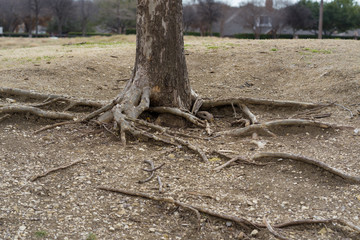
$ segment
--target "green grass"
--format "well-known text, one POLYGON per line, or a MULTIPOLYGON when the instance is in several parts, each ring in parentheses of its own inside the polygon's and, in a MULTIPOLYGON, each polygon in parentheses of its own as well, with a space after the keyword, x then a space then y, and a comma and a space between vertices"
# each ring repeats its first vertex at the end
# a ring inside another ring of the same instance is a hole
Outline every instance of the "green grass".
POLYGON ((40 231, 35 232, 35 236, 38 238, 45 238, 48 234, 46 231, 42 230, 40 231))
POLYGON ((332 52, 333 51, 322 49, 314 49, 308 48, 304 48, 301 50, 307 51, 313 53, 318 53, 327 54, 331 54, 332 52))
POLYGON ((93 233, 89 233, 89 234, 86 239, 87 240, 97 240, 97 236, 93 233))
POLYGON ((279 50, 276 48, 273 48, 270 50, 275 52, 279 50))

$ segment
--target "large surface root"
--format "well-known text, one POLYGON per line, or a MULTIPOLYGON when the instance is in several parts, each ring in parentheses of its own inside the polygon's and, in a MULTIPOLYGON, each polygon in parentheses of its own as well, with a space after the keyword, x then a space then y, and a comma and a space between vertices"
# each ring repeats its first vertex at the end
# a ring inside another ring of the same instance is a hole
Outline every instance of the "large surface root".
POLYGON ((296 119, 286 119, 284 120, 276 120, 263 123, 259 124, 250 125, 246 127, 220 132, 219 132, 215 135, 220 136, 220 135, 237 136, 244 136, 251 135, 254 133, 266 135, 275 136, 274 134, 270 132, 269 128, 276 127, 299 126, 310 126, 322 128, 345 129, 354 129, 354 127, 350 126, 343 126, 334 124, 310 120, 296 119))
POLYGON ((176 205, 176 206, 191 210, 194 209, 198 212, 206 214, 210 216, 233 222, 239 224, 243 228, 247 230, 253 229, 254 227, 260 229, 266 229, 275 236, 282 236, 280 239, 287 239, 281 235, 276 233, 273 228, 282 228, 294 226, 316 224, 332 224, 337 223, 348 227, 351 229, 360 233, 360 227, 348 221, 341 219, 336 218, 330 219, 322 219, 318 220, 308 219, 291 221, 278 224, 271 226, 268 222, 266 217, 263 224, 252 221, 242 217, 233 216, 220 213, 214 211, 203 207, 188 204, 175 200, 172 198, 167 198, 154 196, 146 193, 132 191, 130 190, 110 188, 111 187, 99 186, 98 189, 111 192, 123 194, 129 196, 138 197, 155 201, 160 202, 172 204, 176 205))
POLYGON ((261 105, 277 107, 285 107, 306 108, 311 108, 323 106, 330 106, 333 104, 316 103, 312 103, 293 101, 261 99, 253 98, 241 97, 239 98, 224 99, 216 100, 205 100, 202 105, 203 106, 199 109, 207 110, 212 108, 217 107, 232 105, 250 104, 255 105, 261 105))
POLYGON ((45 100, 44 102, 40 104, 34 105, 34 107, 39 107, 44 106, 60 101, 64 101, 68 102, 67 110, 75 106, 85 106, 98 108, 104 106, 105 102, 96 101, 87 99, 83 99, 81 98, 79 99, 64 95, 51 94, 47 94, 41 93, 34 91, 30 91, 14 88, 4 88, 0 87, 0 97, 10 95, 28 98, 30 99, 45 100))
POLYGON ((76 115, 68 113, 59 112, 51 111, 46 111, 35 107, 23 105, 6 105, 1 107, 0 108, 0 114, 5 113, 30 113, 32 114, 40 117, 52 119, 67 120, 75 119, 76 115))
POLYGON ((293 154, 276 152, 272 153, 268 152, 262 152, 264 153, 259 153, 255 154, 252 158, 253 160, 266 159, 272 158, 283 159, 288 159, 297 161, 302 162, 316 166, 344 179, 348 181, 356 183, 360 183, 360 177, 354 176, 349 175, 320 161, 307 157, 293 154))

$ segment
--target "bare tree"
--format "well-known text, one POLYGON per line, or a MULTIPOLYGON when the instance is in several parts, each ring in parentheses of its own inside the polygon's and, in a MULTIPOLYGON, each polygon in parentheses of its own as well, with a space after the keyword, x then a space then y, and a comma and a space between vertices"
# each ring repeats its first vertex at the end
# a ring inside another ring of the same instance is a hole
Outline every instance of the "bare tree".
POLYGON ((241 7, 242 11, 241 17, 244 23, 244 26, 250 29, 254 32, 256 40, 260 38, 261 30, 261 23, 260 25, 261 17, 265 11, 266 10, 262 7, 257 6, 254 2, 251 2, 246 4, 246 5, 241 7))
POLYGON ((94 17, 96 11, 94 2, 91 0, 81 0, 77 2, 77 5, 80 18, 82 36, 86 36, 87 31, 90 20, 94 17))
POLYGON ((46 7, 46 3, 45 0, 29 0, 30 2, 31 11, 34 13, 35 21, 35 35, 38 36, 39 32, 40 14, 41 16, 42 10, 46 7))
POLYGON ((21 23, 22 19, 21 13, 22 9, 22 5, 20 0, 10 0, 12 1, 4 0, 0 0, 0 10, 1 8, 0 14, 0 18, 4 28, 5 33, 6 32, 14 32, 19 24, 21 23))
POLYGON ((212 36, 212 27, 214 22, 218 21, 221 15, 221 4, 220 4, 214 0, 198 0, 198 13, 200 18, 201 24, 205 27, 204 30, 208 31, 212 36))
POLYGON ((101 21, 105 26, 105 27, 111 31, 119 34, 121 33, 125 33, 126 28, 129 26, 133 26, 136 20, 136 1, 132 0, 97 0, 96 2, 99 7, 101 21))
POLYGON ((49 0, 50 7, 56 19, 56 21, 58 29, 58 34, 61 36, 63 32, 63 26, 66 22, 72 9, 73 5, 73 0, 49 0))
POLYGON ((183 8, 183 19, 184 31, 187 32, 191 27, 192 29, 196 28, 200 20, 198 15, 196 5, 192 4, 190 5, 185 5, 183 8))

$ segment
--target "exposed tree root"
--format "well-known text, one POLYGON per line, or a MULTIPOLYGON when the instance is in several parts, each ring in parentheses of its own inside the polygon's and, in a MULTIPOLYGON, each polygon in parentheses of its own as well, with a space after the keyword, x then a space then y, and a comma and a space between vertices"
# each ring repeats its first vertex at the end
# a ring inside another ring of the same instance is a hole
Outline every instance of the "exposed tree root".
POLYGON ((37 116, 56 120, 56 119, 61 120, 66 120, 75 119, 76 117, 75 115, 67 113, 57 112, 51 111, 47 111, 34 107, 22 105, 6 105, 0 108, 0 114, 5 113, 30 113, 37 116))
POLYGON ((265 152, 263 153, 259 153, 255 154, 251 159, 256 160, 264 158, 276 158, 289 159, 306 163, 317 166, 348 181, 353 182, 360 183, 360 177, 354 176, 349 175, 343 172, 324 163, 310 158, 299 155, 284 153, 269 153, 265 152))
POLYGON ((231 157, 221 152, 217 151, 213 151, 213 153, 215 153, 230 160, 223 164, 213 169, 215 171, 219 171, 226 167, 230 166, 232 163, 236 162, 240 162, 251 165, 262 166, 268 165, 270 163, 263 163, 265 164, 259 163, 257 163, 253 161, 251 161, 246 158, 242 156, 238 155, 234 157, 231 157))
MULTIPOLYGON (((130 196, 139 197, 159 202, 163 202, 173 204, 179 207, 192 210, 197 213, 201 212, 202 213, 225 220, 233 221, 238 224, 245 229, 249 230, 255 227, 259 229, 262 228, 268 229, 273 235, 275 231, 271 232, 268 227, 266 223, 268 223, 267 220, 264 224, 256 223, 241 217, 232 216, 212 211, 206 208, 191 205, 183 203, 172 198, 157 197, 144 193, 121 189, 116 189, 108 187, 101 186, 97 189, 118 193, 123 194, 130 196)), ((335 219, 314 220, 312 219, 298 220, 277 224, 273 225, 272 227, 268 224, 273 231, 273 228, 283 228, 293 226, 305 225, 310 224, 323 224, 336 223, 344 225, 350 228, 355 231, 360 232, 360 227, 353 224, 353 223, 341 219, 333 218, 335 219)), ((199 220, 201 215, 196 214, 199 220)))
POLYGON ((177 108, 163 107, 153 107, 148 110, 151 111, 159 113, 167 113, 184 118, 185 119, 197 126, 204 128, 206 127, 206 125, 205 121, 198 118, 194 115, 183 111, 177 108))
POLYGON ((51 173, 56 172, 56 171, 68 168, 83 161, 84 160, 79 160, 75 161, 69 164, 55 168, 49 170, 42 174, 34 176, 30 178, 30 181, 35 181, 40 178, 44 177, 51 173))
POLYGON ((263 220, 263 222, 266 227, 270 233, 278 239, 285 240, 289 240, 289 239, 276 232, 273 228, 268 221, 266 217, 264 217, 263 220))
POLYGON ((108 104, 97 110, 87 115, 81 119, 76 120, 68 121, 57 123, 50 125, 44 127, 34 132, 36 134, 46 130, 54 128, 60 126, 72 124, 80 123, 88 121, 96 117, 102 113, 111 109, 116 103, 113 101, 112 103, 108 104))
MULTIPOLYGON (((144 180, 139 180, 138 183, 144 183, 149 181, 153 179, 154 175, 154 172, 156 171, 150 171, 150 173, 151 173, 149 177, 144 180)), ((149 160, 144 160, 144 162, 149 164, 151 168, 151 169, 155 169, 153 161, 149 160)))
POLYGON ((10 117, 12 115, 8 114, 3 115, 5 116, 0 117, 0 122, 10 117))
POLYGON ((220 132, 215 135, 220 136, 220 135, 239 136, 245 136, 250 135, 255 132, 255 133, 268 135, 272 136, 276 136, 268 130, 272 127, 295 126, 312 126, 322 128, 346 129, 354 129, 354 127, 350 126, 342 126, 330 123, 327 123, 309 120, 297 119, 286 119, 284 120, 276 120, 264 123, 251 125, 248 126, 243 128, 239 128, 227 131, 220 132))
POLYGON ((69 102, 69 104, 68 108, 70 107, 71 108, 75 106, 85 106, 94 107, 98 108, 103 106, 104 102, 95 101, 86 99, 78 99, 71 97, 63 95, 49 94, 45 94, 34 91, 30 91, 14 88, 1 88, 0 86, 0 95, 13 95, 25 97, 33 99, 45 99, 45 102, 41 104, 35 105, 35 107, 45 106, 58 101, 65 101, 69 102))
POLYGON ((258 124, 258 121, 256 117, 249 109, 245 104, 239 104, 239 106, 244 114, 245 114, 248 119, 250 120, 251 124, 258 124))
POLYGON ((224 99, 216 100, 205 100, 202 105, 201 109, 205 110, 210 109, 214 107, 218 107, 225 106, 233 104, 238 104, 236 105, 242 104, 263 105, 278 107, 286 107, 307 108, 311 108, 323 106, 330 106, 333 104, 314 103, 300 102, 294 101, 290 101, 272 100, 264 99, 248 98, 245 97, 241 98, 224 99))

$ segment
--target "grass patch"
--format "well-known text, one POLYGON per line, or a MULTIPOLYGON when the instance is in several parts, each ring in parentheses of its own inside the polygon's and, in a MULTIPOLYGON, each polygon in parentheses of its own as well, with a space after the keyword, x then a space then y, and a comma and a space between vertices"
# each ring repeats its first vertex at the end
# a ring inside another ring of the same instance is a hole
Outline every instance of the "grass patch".
POLYGON ((275 52, 279 50, 277 48, 273 48, 272 47, 271 51, 275 52))
POLYGON ((307 48, 303 48, 303 50, 308 52, 315 53, 330 54, 332 53, 332 51, 323 49, 315 49, 307 48))
POLYGON ((86 239, 87 240, 97 240, 97 236, 93 233, 89 233, 89 234, 86 239))
POLYGON ((207 45, 206 48, 209 49, 219 49, 219 46, 217 46, 207 45))
POLYGON ((45 238, 48 234, 46 231, 42 230, 40 231, 36 231, 35 233, 35 237, 40 238, 45 238))

